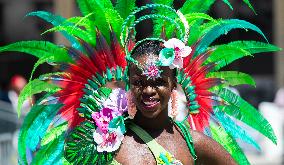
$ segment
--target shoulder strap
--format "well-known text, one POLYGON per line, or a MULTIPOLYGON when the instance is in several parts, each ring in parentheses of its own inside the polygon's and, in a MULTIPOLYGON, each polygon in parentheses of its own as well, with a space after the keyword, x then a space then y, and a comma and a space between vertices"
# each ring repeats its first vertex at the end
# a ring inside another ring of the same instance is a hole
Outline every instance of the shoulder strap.
POLYGON ((167 153, 167 151, 152 138, 146 131, 137 125, 131 122, 130 124, 129 122, 129 128, 138 136, 144 141, 149 148, 153 154, 156 160, 157 161, 158 161, 158 157, 159 159, 161 153, 167 153))

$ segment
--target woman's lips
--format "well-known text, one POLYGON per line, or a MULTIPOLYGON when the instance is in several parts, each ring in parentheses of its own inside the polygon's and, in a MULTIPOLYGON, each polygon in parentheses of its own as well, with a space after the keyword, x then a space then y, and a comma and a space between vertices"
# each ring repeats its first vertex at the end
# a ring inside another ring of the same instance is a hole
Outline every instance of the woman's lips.
POLYGON ((150 99, 144 99, 141 101, 143 106, 144 106, 145 109, 150 110, 156 107, 160 102, 160 100, 158 99, 152 98, 148 98, 150 99))

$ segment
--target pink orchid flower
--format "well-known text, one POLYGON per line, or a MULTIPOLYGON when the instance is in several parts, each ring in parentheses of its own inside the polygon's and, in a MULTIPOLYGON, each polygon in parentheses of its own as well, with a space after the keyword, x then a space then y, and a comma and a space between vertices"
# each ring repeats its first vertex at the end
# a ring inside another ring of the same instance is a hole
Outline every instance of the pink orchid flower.
POLYGON ((114 117, 112 113, 112 109, 107 108, 103 108, 100 112, 94 112, 92 115, 92 117, 94 120, 99 129, 104 133, 107 133, 108 131, 108 127, 109 123, 113 118, 114 117))
POLYGON ((117 150, 121 144, 122 140, 123 140, 124 136, 120 130, 118 129, 112 132, 109 132, 105 133, 101 131, 99 126, 93 134, 94 141, 97 143, 97 151, 100 152, 112 152, 117 150))
POLYGON ((174 49, 175 57, 173 63, 169 66, 171 69, 176 68, 182 68, 183 66, 183 58, 187 56, 191 53, 192 50, 191 47, 185 45, 181 40, 174 38, 172 38, 165 42, 164 45, 167 48, 172 48, 174 49))

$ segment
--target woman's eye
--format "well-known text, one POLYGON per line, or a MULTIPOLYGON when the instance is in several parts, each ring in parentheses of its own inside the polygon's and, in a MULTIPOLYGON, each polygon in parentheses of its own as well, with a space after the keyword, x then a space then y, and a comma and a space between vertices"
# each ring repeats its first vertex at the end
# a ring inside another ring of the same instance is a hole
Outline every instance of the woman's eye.
POLYGON ((162 80, 157 80, 156 83, 158 86, 165 85, 166 83, 166 81, 162 80))
POLYGON ((135 85, 142 85, 142 80, 135 80, 135 82, 134 80, 132 84, 135 85))

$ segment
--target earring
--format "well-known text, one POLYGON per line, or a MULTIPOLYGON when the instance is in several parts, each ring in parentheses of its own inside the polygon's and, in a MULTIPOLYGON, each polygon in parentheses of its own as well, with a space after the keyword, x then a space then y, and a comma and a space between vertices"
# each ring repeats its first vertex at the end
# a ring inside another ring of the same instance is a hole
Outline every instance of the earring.
POLYGON ((126 94, 127 101, 128 113, 130 119, 134 119, 135 115, 137 111, 136 106, 133 101, 133 93, 132 95, 131 91, 128 91, 126 94))
POLYGON ((177 114, 178 116, 177 101, 177 94, 178 96, 177 90, 173 90, 171 94, 171 113, 170 114, 172 118, 176 118, 177 114))

